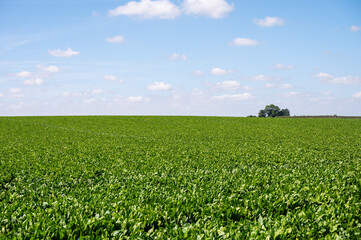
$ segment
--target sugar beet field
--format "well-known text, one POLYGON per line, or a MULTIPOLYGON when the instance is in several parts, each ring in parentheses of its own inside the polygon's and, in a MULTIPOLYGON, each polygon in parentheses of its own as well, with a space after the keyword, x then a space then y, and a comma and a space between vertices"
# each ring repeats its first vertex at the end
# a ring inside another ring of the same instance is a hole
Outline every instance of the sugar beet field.
POLYGON ((0 239, 261 239, 361 239, 361 121, 357 119, 278 119, 207 117, 84 116, 80 117, 0 117, 0 239))

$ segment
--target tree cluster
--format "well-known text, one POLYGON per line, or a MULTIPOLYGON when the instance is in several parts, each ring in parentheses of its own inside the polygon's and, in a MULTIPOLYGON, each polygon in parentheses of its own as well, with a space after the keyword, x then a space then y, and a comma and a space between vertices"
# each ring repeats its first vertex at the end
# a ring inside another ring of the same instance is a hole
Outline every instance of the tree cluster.
POLYGON ((290 116, 290 112, 287 108, 285 109, 280 109, 278 106, 271 104, 266 106, 265 105, 265 109, 261 109, 258 114, 258 117, 271 117, 286 116, 290 116))

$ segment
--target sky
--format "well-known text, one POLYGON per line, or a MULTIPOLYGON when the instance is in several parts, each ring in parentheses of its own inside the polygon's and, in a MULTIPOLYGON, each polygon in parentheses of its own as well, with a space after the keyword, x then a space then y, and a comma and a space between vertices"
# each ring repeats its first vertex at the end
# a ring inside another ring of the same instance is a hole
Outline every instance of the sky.
POLYGON ((289 109, 292 115, 334 115, 361 116, 361 0, 155 0, 0 0, 0 116, 57 115, 172 115, 239 116, 257 115, 259 110, 270 104, 289 109))

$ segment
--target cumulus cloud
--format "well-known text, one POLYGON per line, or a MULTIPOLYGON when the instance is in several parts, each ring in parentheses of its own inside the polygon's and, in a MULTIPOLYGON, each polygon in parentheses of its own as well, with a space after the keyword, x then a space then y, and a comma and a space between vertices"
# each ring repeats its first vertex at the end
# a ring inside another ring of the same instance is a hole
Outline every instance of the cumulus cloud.
POLYGON ((87 104, 93 103, 97 101, 95 98, 90 98, 88 99, 84 99, 83 102, 87 104))
POLYGON ((233 39, 230 43, 230 45, 241 46, 254 46, 259 44, 258 41, 247 38, 237 38, 233 39))
POLYGON ((287 98, 291 97, 300 96, 301 94, 302 93, 298 92, 290 91, 292 92, 284 93, 283 96, 287 98))
POLYGON ((0 98, 4 97, 4 94, 0 94, 0 98))
POLYGON ((42 85, 44 82, 44 80, 40 78, 36 78, 34 79, 29 79, 24 81, 23 84, 26 85, 42 85))
POLYGON ((265 84, 265 87, 268 88, 273 88, 284 89, 288 89, 293 88, 293 85, 285 83, 286 84, 265 84))
POLYGON ((248 100, 253 98, 254 96, 252 94, 248 93, 244 93, 242 94, 227 94, 223 95, 215 96, 212 97, 213 100, 229 100, 233 101, 248 100))
POLYGON ((276 77, 268 76, 261 74, 259 75, 258 75, 251 77, 247 77, 246 79, 254 81, 278 81, 282 79, 276 77))
POLYGON ((194 88, 193 90, 192 88, 191 95, 194 96, 202 96, 203 95, 203 91, 202 90, 198 88, 194 88))
POLYGON ((258 26, 266 27, 279 26, 284 25, 285 21, 281 18, 275 17, 270 17, 268 16, 263 19, 254 19, 255 24, 260 25, 258 26))
POLYGON ((289 69, 293 69, 297 68, 293 65, 285 65, 280 63, 276 63, 276 64, 270 67, 273 69, 280 70, 289 69))
POLYGON ((128 102, 133 102, 131 103, 136 102, 140 102, 144 99, 143 98, 142 96, 130 96, 125 100, 128 102))
POLYGON ((9 89, 9 92, 12 94, 14 94, 22 92, 22 89, 18 88, 13 88, 9 89))
POLYGON ((149 0, 142 0, 138 2, 134 1, 131 1, 124 5, 118 7, 114 9, 108 11, 108 16, 120 16, 118 15, 135 16, 139 17, 142 19, 158 18, 163 19, 173 19, 180 15, 181 11, 178 6, 172 3, 168 0, 157 0, 153 1, 149 0))
POLYGON ((197 76, 202 76, 203 74, 203 72, 199 70, 197 70, 193 72, 192 75, 197 76))
POLYGON ((21 77, 29 77, 33 74, 31 72, 27 71, 22 71, 14 74, 16 75, 14 76, 21 77))
POLYGON ((19 103, 15 105, 15 104, 9 106, 10 109, 20 109, 26 104, 23 102, 19 102, 19 103))
POLYGON ((101 89, 93 89, 92 91, 91 89, 91 93, 97 94, 102 93, 105 91, 101 89))
POLYGON ((123 81, 123 79, 117 77, 112 75, 104 75, 103 78, 105 80, 113 82, 118 82, 122 83, 123 81))
POLYGON ((148 89, 153 91, 162 90, 169 90, 171 89, 171 85, 169 84, 167 84, 163 82, 153 82, 152 84, 148 85, 147 89, 148 87, 148 89))
POLYGON ((74 51, 70 48, 69 48, 66 50, 57 49, 53 50, 48 50, 48 53, 53 56, 60 57, 70 57, 75 56, 80 54, 80 52, 78 51, 74 51))
POLYGON ((187 56, 184 54, 180 54, 174 53, 170 55, 168 55, 168 59, 173 61, 176 60, 187 60, 187 56))
POLYGON ((325 73, 321 73, 323 72, 316 74, 315 73, 314 77, 322 79, 329 79, 333 78, 333 76, 329 74, 325 73))
POLYGON ((9 92, 11 97, 24 97, 24 94, 22 93, 22 89, 18 88, 12 88, 7 91, 9 92))
POLYGON ((110 43, 120 43, 124 42, 124 37, 119 35, 117 36, 106 38, 106 41, 110 43))
POLYGON ((186 14, 190 14, 200 16, 206 16, 212 18, 222 18, 226 16, 227 14, 233 10, 233 5, 228 3, 224 0, 184 0, 183 5, 183 10, 186 14))
POLYGON ((337 77, 333 78, 331 82, 329 83, 340 84, 361 84, 361 78, 357 76, 345 76, 343 77, 337 77))
POLYGON ((361 26, 358 26, 355 25, 351 26, 350 30, 354 32, 360 31, 361 30, 361 26))
POLYGON ((42 71, 52 73, 58 72, 60 71, 59 67, 58 67, 54 65, 47 66, 37 65, 37 69, 40 71, 42 71))
POLYGON ((361 99, 361 91, 359 92, 358 92, 352 95, 353 98, 357 99, 361 99))
POLYGON ((234 72, 231 70, 227 70, 219 68, 212 68, 210 71, 211 74, 213 75, 217 75, 219 76, 228 74, 234 72))
POLYGON ((332 84, 341 84, 352 85, 361 84, 361 78, 357 76, 351 76, 335 77, 332 75, 325 73, 321 73, 323 72, 316 74, 312 77, 319 79, 319 81, 332 84))
POLYGON ((230 91, 239 89, 240 85, 240 82, 233 80, 229 80, 231 81, 224 81, 220 83, 217 83, 217 88, 225 90, 229 90, 230 91))
POLYGON ((68 97, 72 95, 68 92, 64 92, 62 95, 62 97, 68 97))

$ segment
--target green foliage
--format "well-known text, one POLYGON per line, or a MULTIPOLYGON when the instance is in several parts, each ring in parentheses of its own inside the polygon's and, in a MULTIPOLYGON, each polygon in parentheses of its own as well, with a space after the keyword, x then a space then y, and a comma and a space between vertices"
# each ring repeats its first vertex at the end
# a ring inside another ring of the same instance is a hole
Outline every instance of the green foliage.
POLYGON ((258 114, 258 117, 266 117, 267 113, 266 115, 266 111, 261 109, 258 114))
POLYGON ((267 117, 274 117, 279 116, 280 112, 280 108, 279 107, 272 104, 268 105, 266 105, 264 110, 266 113, 267 117))
POLYGON ((100 117, 0 117, 0 239, 211 239, 361 239, 361 121, 356 119, 274 119, 248 118, 198 117, 100 117))
POLYGON ((290 116, 290 111, 286 108, 287 109, 282 109, 279 114, 279 116, 290 116))
POLYGON ((270 104, 265 106, 265 109, 259 111, 258 116, 259 117, 271 117, 286 116, 290 116, 290 112, 287 108, 282 110, 277 106, 273 104, 270 104))

